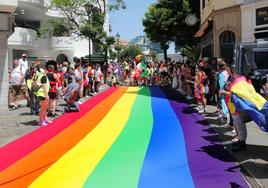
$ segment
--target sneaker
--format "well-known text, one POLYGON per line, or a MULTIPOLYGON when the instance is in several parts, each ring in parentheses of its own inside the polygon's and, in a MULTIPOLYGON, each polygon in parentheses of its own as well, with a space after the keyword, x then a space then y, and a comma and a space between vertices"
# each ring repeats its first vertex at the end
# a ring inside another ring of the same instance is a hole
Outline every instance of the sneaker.
POLYGON ((80 105, 84 103, 83 102, 79 100, 79 101, 76 103, 80 105))
POLYGON ((206 113, 207 111, 207 109, 205 108, 202 109, 197 112, 200 113, 206 113))
POLYGON ((49 124, 53 123, 53 121, 48 119, 47 120, 46 118, 45 123, 49 124))
POLYGON ((244 141, 240 141, 240 140, 234 144, 233 145, 232 153, 233 152, 245 151, 247 147, 246 142, 244 141))
POLYGON ((49 117, 52 117, 53 113, 52 115, 52 112, 50 112, 46 115, 49 117))
POLYGON ((239 139, 238 140, 232 143, 231 145, 232 147, 236 147, 239 143, 240 142, 239 139))
POLYGON ((189 95, 188 96, 187 94, 186 99, 190 100, 194 98, 193 97, 189 95))
POLYGON ((39 124, 39 126, 44 127, 48 125, 45 121, 40 121, 39 124))
POLYGON ((52 113, 50 117, 55 117, 59 114, 54 113, 52 113))
POLYGON ((231 140, 233 143, 237 143, 239 141, 238 137, 235 137, 231 140))
POLYGON ((200 109, 201 108, 197 106, 193 108, 196 110, 199 111, 200 109))

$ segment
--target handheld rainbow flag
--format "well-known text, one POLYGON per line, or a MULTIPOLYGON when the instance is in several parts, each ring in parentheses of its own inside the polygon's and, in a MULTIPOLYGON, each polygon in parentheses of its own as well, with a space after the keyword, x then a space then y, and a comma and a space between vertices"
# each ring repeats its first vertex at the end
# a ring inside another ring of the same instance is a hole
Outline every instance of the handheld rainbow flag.
POLYGON ((231 97, 233 105, 233 109, 231 109, 232 112, 236 111, 241 112, 246 111, 252 119, 263 131, 268 132, 268 103, 266 99, 256 92, 252 84, 248 83, 245 77, 243 76, 242 76, 235 79, 231 86, 232 97, 231 97))
POLYGON ((81 105, 81 111, 77 113, 64 114, 55 120, 53 124, 35 131, 5 146, 0 149, 0 187, 21 188, 26 187, 37 188, 68 187, 73 188, 82 187, 105 188, 130 188, 134 187, 171 188, 181 187, 186 188, 212 188, 216 187, 221 188, 230 187, 234 185, 240 187, 249 187, 238 171, 234 170, 234 160, 217 139, 211 140, 209 131, 205 131, 208 124, 199 124, 205 120, 196 113, 189 113, 183 112, 189 107, 186 103, 179 101, 176 93, 168 89, 154 88, 121 87, 110 89, 81 105))

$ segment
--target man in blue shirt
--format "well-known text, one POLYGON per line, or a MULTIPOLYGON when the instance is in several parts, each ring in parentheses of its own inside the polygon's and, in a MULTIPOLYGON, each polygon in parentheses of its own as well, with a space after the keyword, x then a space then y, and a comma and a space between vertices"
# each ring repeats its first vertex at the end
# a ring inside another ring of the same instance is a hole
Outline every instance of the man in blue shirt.
POLYGON ((65 112, 77 112, 79 111, 79 107, 77 103, 76 105, 75 99, 76 99, 79 92, 80 85, 82 81, 82 77, 76 77, 76 81, 69 84, 66 90, 64 95, 65 99, 66 103, 67 101, 67 106, 65 106, 64 111, 65 112))

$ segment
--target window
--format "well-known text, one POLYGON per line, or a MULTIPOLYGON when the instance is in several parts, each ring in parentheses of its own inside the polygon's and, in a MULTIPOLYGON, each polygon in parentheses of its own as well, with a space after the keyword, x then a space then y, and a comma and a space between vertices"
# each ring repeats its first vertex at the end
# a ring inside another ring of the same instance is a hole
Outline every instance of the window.
POLYGON ((267 51, 257 52, 254 53, 254 60, 256 65, 258 69, 268 69, 267 58, 268 60, 268 49, 267 51))
POLYGON ((220 51, 221 57, 225 58, 227 63, 230 64, 232 63, 233 59, 233 49, 235 42, 235 33, 231 31, 225 31, 220 34, 220 51))
POLYGON ((221 46, 226 45, 233 45, 235 42, 235 33, 234 33, 231 31, 224 31, 220 36, 220 38, 221 46))
POLYGON ((206 0, 202 0, 202 9, 204 9, 206 4, 206 0))

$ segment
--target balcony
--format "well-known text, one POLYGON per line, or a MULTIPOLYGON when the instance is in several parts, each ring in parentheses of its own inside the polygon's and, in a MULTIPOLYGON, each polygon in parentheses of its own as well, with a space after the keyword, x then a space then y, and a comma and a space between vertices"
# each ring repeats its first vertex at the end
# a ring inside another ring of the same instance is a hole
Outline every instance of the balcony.
POLYGON ((17 0, 1 0, 0 3, 0 12, 14 12, 17 6, 17 0))
POLYGON ((55 18, 55 17, 60 18, 64 18, 64 16, 59 9, 54 9, 56 8, 52 9, 48 9, 46 13, 47 16, 55 18))
POLYGON ((37 4, 43 6, 44 6, 44 0, 18 0, 20 1, 32 3, 37 4))
POLYGON ((32 49, 36 48, 37 44, 37 32, 34 30, 26 28, 19 27, 15 27, 15 32, 9 37, 8 42, 8 46, 9 48, 18 49, 32 49))
POLYGON ((74 42, 72 38, 70 37, 53 37, 49 38, 49 50, 56 50, 69 51, 73 51, 74 49, 74 42))

